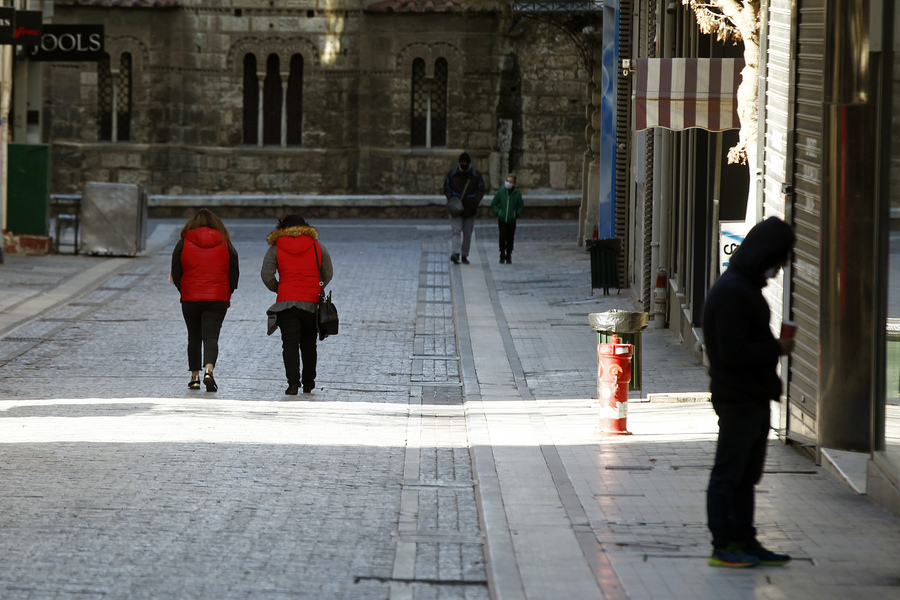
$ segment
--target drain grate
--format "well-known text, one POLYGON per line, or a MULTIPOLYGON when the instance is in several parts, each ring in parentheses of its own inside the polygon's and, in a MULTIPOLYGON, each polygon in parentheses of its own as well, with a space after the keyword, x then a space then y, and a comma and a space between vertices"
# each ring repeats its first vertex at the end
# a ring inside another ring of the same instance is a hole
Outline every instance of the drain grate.
POLYGON ((44 341, 44 338, 32 337, 8 337, 4 338, 0 338, 0 341, 9 342, 22 343, 26 343, 39 342, 44 341))
POLYGON ((605 466, 605 470, 618 471, 651 471, 655 467, 649 466, 638 466, 616 465, 609 465, 605 466))
POLYGON ((448 586, 452 587, 463 586, 468 586, 487 587, 489 583, 485 580, 466 580, 444 579, 410 578, 401 578, 370 576, 354 576, 353 580, 355 584, 365 581, 374 581, 382 583, 398 583, 411 585, 416 584, 420 584, 438 586, 448 586))

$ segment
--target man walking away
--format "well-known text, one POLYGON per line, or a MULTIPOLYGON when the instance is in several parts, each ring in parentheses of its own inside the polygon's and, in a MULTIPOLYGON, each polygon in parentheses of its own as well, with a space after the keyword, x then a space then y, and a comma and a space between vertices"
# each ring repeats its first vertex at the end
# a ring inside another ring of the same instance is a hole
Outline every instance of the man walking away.
POLYGON ((710 367, 712 405, 719 418, 719 431, 714 464, 707 492, 708 525, 712 535, 713 552, 708 564, 719 567, 752 567, 758 565, 780 566, 790 561, 790 556, 773 552, 763 547, 757 539, 754 523, 754 492, 763 472, 770 421, 770 400, 779 400, 783 386, 777 374, 778 356, 790 354, 794 346, 793 339, 776 339, 769 328, 770 310, 761 290, 789 261, 795 238, 792 227, 778 218, 772 217, 753 227, 731 259, 728 269, 715 283, 706 300, 703 318, 703 331, 710 367))
POLYGON ((463 152, 459 157, 457 166, 450 170, 445 177, 443 189, 448 202, 448 208, 452 234, 451 239, 451 261, 455 264, 459 264, 460 260, 465 264, 469 264, 468 257, 477 209, 482 200, 485 193, 483 178, 480 172, 471 166, 471 160, 468 153, 463 152), (453 199, 461 200, 462 210, 458 213, 452 209, 453 199))

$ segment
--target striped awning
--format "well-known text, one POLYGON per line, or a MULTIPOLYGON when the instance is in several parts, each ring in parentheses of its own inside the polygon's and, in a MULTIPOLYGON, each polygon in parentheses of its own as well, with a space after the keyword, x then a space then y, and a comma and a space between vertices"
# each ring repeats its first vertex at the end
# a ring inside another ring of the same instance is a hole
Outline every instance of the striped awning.
POLYGON ((744 64, 743 59, 708 59, 674 58, 670 59, 638 59, 633 62, 636 71, 635 102, 636 130, 643 130, 654 127, 661 127, 673 130, 682 130, 694 128, 716 131, 741 128, 737 112, 736 94, 744 64))

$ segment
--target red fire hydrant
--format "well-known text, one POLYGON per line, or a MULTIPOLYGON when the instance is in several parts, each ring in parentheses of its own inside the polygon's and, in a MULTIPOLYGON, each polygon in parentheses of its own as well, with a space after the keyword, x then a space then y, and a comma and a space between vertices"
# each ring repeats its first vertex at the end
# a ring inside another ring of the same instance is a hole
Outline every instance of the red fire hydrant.
POLYGON ((617 335, 613 335, 608 343, 598 344, 598 395, 601 405, 599 430, 602 435, 631 435, 626 429, 628 390, 631 377, 631 362, 633 354, 633 345, 620 343, 620 339, 617 335))

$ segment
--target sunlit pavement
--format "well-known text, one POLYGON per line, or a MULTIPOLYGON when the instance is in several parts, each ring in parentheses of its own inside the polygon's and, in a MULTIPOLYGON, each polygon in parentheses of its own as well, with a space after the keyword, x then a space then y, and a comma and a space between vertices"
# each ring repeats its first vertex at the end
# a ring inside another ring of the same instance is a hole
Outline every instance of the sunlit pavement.
POLYGON ((265 308, 274 300, 258 277, 270 221, 228 222, 241 261, 242 279, 222 331, 217 394, 187 390, 186 338, 176 290, 166 281, 170 254, 181 221, 154 221, 150 252, 140 258, 18 257, 0 268, 0 583, 0 598, 548 598, 898 598, 895 550, 900 542, 898 520, 773 439, 758 497, 758 517, 763 543, 796 556, 787 568, 738 571, 709 569, 704 495, 716 434, 715 417, 707 403, 665 404, 636 402, 648 393, 705 392, 706 373, 666 330, 644 332, 644 390, 629 403, 628 436, 606 438, 597 434, 596 339, 586 315, 615 308, 637 310, 626 293, 605 297, 590 290, 589 256, 574 244, 577 226, 570 222, 521 222, 512 265, 497 264, 495 223, 480 223, 470 265, 449 264, 447 223, 431 221, 326 221, 316 224, 335 262, 334 299, 341 313, 342 333, 319 344, 318 388, 309 396, 285 397, 279 338, 265 336, 265 308))

